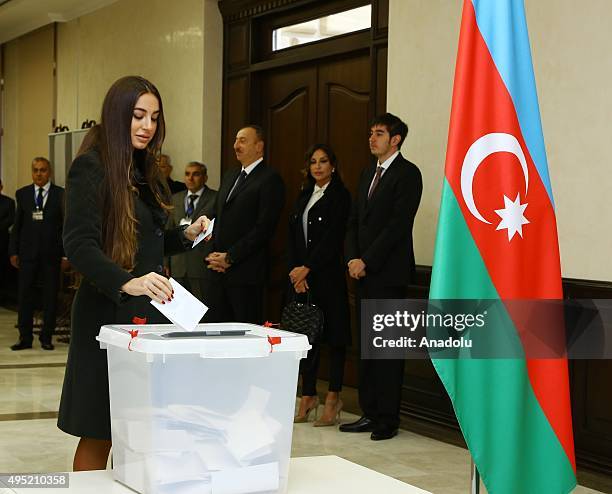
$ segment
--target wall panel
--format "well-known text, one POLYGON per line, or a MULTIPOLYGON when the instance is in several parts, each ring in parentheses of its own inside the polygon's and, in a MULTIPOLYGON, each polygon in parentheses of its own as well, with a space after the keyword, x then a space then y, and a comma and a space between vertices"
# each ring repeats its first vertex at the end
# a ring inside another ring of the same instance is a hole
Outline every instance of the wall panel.
POLYGON ((36 156, 48 156, 48 133, 52 131, 53 107, 54 100, 53 85, 53 26, 49 25, 5 44, 5 76, 3 158, 3 179, 6 194, 12 196, 15 190, 31 182, 31 159, 36 156))

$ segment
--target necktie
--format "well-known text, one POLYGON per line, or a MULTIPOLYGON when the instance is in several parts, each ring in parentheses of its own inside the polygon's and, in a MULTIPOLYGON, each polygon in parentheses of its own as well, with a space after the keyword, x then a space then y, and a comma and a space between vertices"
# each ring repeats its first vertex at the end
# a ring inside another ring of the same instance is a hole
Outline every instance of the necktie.
POLYGON ((189 202, 186 211, 186 215, 187 217, 191 217, 194 211, 194 204, 199 195, 196 194, 190 194, 188 197, 189 202))
POLYGON ((374 178, 372 185, 368 194, 368 200, 370 199, 380 180, 382 174, 383 168, 382 166, 377 166, 376 172, 374 178))
POLYGON ((36 205, 37 209, 42 210, 43 208, 43 188, 41 187, 39 187, 36 199, 36 205))
POLYGON ((239 176, 234 187, 233 188, 230 192, 227 198, 226 202, 228 202, 233 195, 235 195, 246 179, 247 177, 247 173, 243 170, 239 176))

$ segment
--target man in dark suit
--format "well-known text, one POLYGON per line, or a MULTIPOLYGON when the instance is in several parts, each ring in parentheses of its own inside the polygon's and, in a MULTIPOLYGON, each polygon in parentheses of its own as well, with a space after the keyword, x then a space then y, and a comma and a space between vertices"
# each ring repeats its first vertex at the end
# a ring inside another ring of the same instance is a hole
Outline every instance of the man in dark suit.
POLYGON ((176 181, 171 178, 171 174, 173 169, 170 156, 166 154, 161 154, 158 164, 159 169, 166 180, 171 193, 173 194, 184 191, 187 189, 185 184, 179 181, 176 181))
POLYGON ((7 280, 9 229, 13 225, 15 214, 15 201, 7 196, 1 194, 3 187, 1 179, 0 182, 0 293, 4 293, 6 278, 7 280))
POLYGON ((234 145, 236 156, 242 167, 229 170, 223 177, 217 198, 212 245, 213 252, 206 258, 209 270, 204 298, 210 309, 204 319, 208 322, 222 322, 233 321, 263 324, 263 296, 268 265, 267 252, 284 204, 284 184, 277 171, 263 163, 264 141, 263 130, 258 125, 248 125, 238 131, 234 145))
MULTIPOLYGON (((347 255, 349 275, 358 281, 358 309, 363 299, 398 299, 405 298, 408 286, 413 279, 415 270, 412 230, 422 191, 422 181, 419 169, 400 154, 400 148, 408 132, 408 126, 394 115, 388 113, 374 119, 371 124, 369 143, 371 152, 377 159, 376 165, 366 168, 362 173, 347 230, 347 255)), ((371 440, 389 439, 397 434, 404 365, 404 360, 362 359, 360 367, 359 401, 363 416, 355 422, 339 427, 342 432, 371 432, 371 440)))
POLYGON ((56 322, 56 305, 59 286, 59 274, 63 256, 62 239, 62 231, 64 211, 64 189, 50 182, 51 167, 49 161, 43 157, 36 157, 32 162, 32 172, 33 184, 19 189, 16 193, 17 206, 14 225, 11 232, 9 250, 11 264, 19 270, 19 286, 18 299, 19 303, 18 322, 20 337, 18 342, 10 347, 14 350, 32 349, 33 331, 33 314, 35 306, 34 287, 38 279, 42 279, 44 318, 40 336, 41 347, 46 350, 53 350, 52 337, 56 322))
MULTIPOLYGON (((172 229, 180 225, 190 225, 193 220, 205 215, 209 217, 213 216, 214 207, 217 191, 206 186, 207 178, 207 169, 204 163, 194 161, 187 164, 185 171, 185 183, 187 191, 173 194, 172 201, 174 208, 169 216, 168 227, 172 229)), ((209 244, 202 242, 194 248, 184 254, 171 257, 170 261, 171 273, 173 277, 199 299, 202 300, 202 290, 203 278, 207 270, 203 261, 207 253, 209 244)))

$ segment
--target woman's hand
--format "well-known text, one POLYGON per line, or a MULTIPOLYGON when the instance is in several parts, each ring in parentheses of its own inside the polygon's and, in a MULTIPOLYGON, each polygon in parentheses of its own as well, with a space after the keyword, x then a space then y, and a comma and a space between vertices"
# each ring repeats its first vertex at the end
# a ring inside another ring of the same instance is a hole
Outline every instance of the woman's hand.
POLYGON ((121 290, 129 295, 136 296, 145 295, 160 303, 170 302, 173 296, 173 289, 170 281, 166 278, 154 272, 151 272, 143 276, 130 280, 121 287, 121 290))
POLYGON ((207 216, 203 215, 193 222, 189 227, 184 230, 184 234, 187 239, 193 242, 197 236, 208 228, 210 221, 207 216))
POLYGON ((311 269, 305 266, 300 266, 292 269, 289 275, 291 282, 295 285, 305 280, 308 275, 311 269))

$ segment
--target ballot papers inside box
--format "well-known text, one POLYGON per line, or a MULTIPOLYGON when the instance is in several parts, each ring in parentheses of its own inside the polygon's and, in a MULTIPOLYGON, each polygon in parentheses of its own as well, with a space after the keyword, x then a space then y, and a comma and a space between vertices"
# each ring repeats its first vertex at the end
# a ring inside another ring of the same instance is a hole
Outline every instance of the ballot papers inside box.
POLYGON ((286 492, 299 361, 310 347, 305 336, 249 324, 199 324, 193 334, 185 334, 173 325, 102 326, 98 339, 108 358, 114 478, 138 492, 156 494, 186 494, 191 493, 234 494, 254 492, 286 492))

